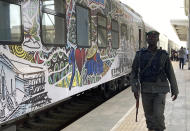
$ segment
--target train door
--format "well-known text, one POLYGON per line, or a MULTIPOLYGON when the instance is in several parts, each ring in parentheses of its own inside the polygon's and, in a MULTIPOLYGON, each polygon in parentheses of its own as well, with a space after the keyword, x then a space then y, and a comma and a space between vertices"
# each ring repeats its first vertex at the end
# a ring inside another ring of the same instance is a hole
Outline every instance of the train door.
POLYGON ((139 29, 139 50, 141 48, 142 44, 142 29, 139 29))

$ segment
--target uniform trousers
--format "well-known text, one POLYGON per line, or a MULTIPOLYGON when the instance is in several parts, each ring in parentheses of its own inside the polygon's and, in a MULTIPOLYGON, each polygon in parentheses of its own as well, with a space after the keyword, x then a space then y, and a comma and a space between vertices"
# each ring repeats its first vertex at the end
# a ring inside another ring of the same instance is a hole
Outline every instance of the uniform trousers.
POLYGON ((184 58, 179 58, 179 68, 182 69, 183 69, 184 65, 184 58))
POLYGON ((145 115, 147 127, 148 129, 158 131, 163 131, 165 128, 165 121, 164 123, 165 118, 164 116, 165 104, 166 94, 162 93, 142 93, 142 102, 145 115))

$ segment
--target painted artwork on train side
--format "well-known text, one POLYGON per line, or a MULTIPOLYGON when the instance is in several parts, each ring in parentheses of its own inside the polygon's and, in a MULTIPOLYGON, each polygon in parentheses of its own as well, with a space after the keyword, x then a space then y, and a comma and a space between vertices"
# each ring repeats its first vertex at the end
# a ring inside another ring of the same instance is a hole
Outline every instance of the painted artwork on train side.
POLYGON ((24 30, 24 40, 21 45, 15 44, 1 44, 0 47, 0 123, 2 123, 38 109, 47 106, 47 105, 58 101, 106 82, 130 72, 130 68, 135 51, 138 47, 136 39, 136 28, 132 15, 128 14, 120 8, 117 1, 105 0, 66 0, 66 23, 67 37, 65 46, 47 46, 42 44, 41 29, 40 23, 41 21, 40 17, 43 8, 42 1, 36 0, 26 0, 21 3, 22 13, 22 19, 24 30), (76 12, 75 7, 77 3, 87 7, 91 10, 91 35, 89 41, 92 45, 88 48, 82 48, 77 45, 76 34, 76 12), (106 38, 108 44, 106 48, 99 48, 97 44, 98 39, 97 26, 97 14, 98 12, 106 15, 108 24, 106 25, 108 38, 106 38), (112 32, 111 25, 112 19, 117 20, 120 26, 122 22, 128 24, 126 30, 122 31, 119 41, 119 48, 115 49, 112 49, 112 32))

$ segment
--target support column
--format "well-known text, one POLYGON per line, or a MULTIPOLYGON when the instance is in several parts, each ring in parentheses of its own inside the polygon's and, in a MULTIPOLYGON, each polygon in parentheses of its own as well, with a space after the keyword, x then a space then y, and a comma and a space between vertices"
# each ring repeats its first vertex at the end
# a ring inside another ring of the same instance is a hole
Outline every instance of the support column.
POLYGON ((188 16, 189 23, 188 26, 188 33, 187 31, 188 35, 188 41, 187 45, 189 54, 188 63, 188 68, 190 71, 190 0, 189 0, 189 4, 188 11, 189 9, 188 16))

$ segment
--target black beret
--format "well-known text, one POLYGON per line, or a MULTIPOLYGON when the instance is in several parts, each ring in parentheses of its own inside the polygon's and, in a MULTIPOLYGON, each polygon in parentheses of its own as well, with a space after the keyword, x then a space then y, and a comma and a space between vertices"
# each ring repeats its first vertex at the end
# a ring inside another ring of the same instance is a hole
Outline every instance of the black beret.
POLYGON ((155 35, 156 36, 157 35, 158 37, 160 33, 156 31, 150 31, 146 33, 148 37, 150 35, 155 35))

